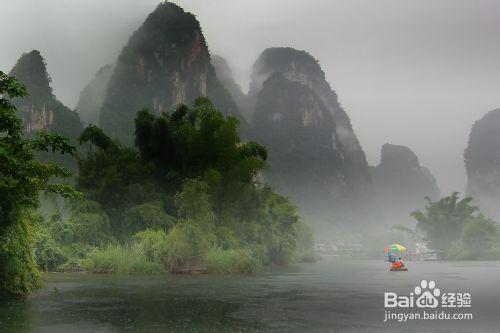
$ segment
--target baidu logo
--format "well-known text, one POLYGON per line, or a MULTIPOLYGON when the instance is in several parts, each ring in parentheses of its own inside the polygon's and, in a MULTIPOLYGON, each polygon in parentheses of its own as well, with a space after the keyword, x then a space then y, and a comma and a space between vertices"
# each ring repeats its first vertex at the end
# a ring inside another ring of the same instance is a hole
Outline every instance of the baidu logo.
POLYGON ((417 298, 415 302, 418 308, 434 308, 438 307, 439 303, 440 289, 436 288, 436 285, 434 281, 427 282, 426 280, 422 280, 419 286, 415 286, 414 293, 417 298))
POLYGON ((384 292, 384 306, 386 310, 384 314, 384 322, 394 321, 403 322, 422 319, 431 320, 468 320, 473 319, 473 315, 462 310, 454 312, 447 311, 447 308, 454 308, 455 311, 459 308, 471 308, 471 294, 466 292, 445 292, 437 287, 435 281, 422 280, 419 284, 410 290, 409 294, 405 295, 401 295, 394 292, 384 292))
POLYGON ((397 308, 395 307, 404 308, 427 308, 434 309, 440 306, 443 307, 471 307, 471 297, 470 293, 443 293, 436 285, 435 281, 422 280, 419 285, 414 288, 408 295, 399 295, 394 292, 385 292, 384 297, 384 307, 389 308, 397 308))

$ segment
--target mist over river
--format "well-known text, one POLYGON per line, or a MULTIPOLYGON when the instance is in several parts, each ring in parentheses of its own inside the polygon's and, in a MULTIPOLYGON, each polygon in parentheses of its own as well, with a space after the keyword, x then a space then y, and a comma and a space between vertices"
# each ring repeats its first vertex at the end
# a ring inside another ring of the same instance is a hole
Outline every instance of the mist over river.
POLYGON ((82 273, 55 273, 47 275, 45 287, 26 300, 0 301, 0 332, 133 332, 137 331, 158 332, 176 331, 191 332, 264 331, 311 332, 368 332, 388 330, 426 332, 496 332, 500 324, 500 290, 495 285, 500 275, 500 262, 409 262, 409 272, 389 273, 383 261, 354 261, 329 259, 313 264, 302 264, 267 269, 253 275, 243 276, 192 275, 188 276, 132 276, 98 275, 82 273), (470 292, 472 300, 471 308, 466 310, 474 315, 472 320, 417 320, 404 323, 384 322, 384 292, 391 291, 407 296, 422 279, 434 280, 442 292, 470 292))

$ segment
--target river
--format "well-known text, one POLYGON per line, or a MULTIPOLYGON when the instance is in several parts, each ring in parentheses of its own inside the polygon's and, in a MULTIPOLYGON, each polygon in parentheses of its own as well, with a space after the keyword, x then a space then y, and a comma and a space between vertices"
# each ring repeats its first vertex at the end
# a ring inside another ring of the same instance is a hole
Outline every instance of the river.
POLYGON ((202 275, 180 276, 129 276, 97 275, 82 273, 55 273, 46 275, 44 287, 25 300, 0 300, 0 332, 208 332, 261 331, 292 332, 366 332, 388 331, 431 332, 498 332, 500 328, 500 262, 409 262, 409 272, 387 272, 386 262, 364 260, 354 261, 331 259, 312 264, 302 264, 266 269, 250 276, 224 276, 202 275), (453 313, 468 311, 474 318, 466 320, 410 320, 403 322, 391 320, 385 323, 384 292, 395 292, 401 295, 408 295, 422 279, 434 281, 441 292, 467 292, 471 294, 471 308, 445 309, 453 313))

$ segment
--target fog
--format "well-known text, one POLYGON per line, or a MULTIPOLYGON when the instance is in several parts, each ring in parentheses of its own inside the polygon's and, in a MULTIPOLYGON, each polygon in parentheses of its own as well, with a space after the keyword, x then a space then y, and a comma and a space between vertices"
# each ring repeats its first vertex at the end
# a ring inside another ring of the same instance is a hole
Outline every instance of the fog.
MULTIPOLYGON (((466 180, 462 155, 472 123, 488 111, 500 106, 500 2, 493 0, 342 0, 272 0, 235 1, 231 0, 177 0, 178 4, 197 15, 212 53, 225 57, 232 67, 237 81, 247 90, 251 66, 263 49, 272 46, 290 46, 308 51, 319 60, 329 80, 351 118, 356 133, 372 165, 379 163, 381 145, 386 142, 408 146, 419 156, 421 164, 426 166, 435 174, 443 194, 456 190, 463 191, 466 180)), ((0 51, 0 70, 8 72, 23 52, 38 49, 46 59, 55 94, 70 107, 75 107, 80 92, 101 66, 114 61, 130 35, 156 6, 159 0, 44 0, 1 0, 0 39, 4 42, 0 51)))

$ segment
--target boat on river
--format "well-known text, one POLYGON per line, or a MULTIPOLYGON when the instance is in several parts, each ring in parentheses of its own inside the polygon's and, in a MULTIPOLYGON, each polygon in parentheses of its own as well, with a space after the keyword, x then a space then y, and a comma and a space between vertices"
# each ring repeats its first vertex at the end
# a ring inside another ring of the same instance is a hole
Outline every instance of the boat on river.
POLYGON ((405 267, 398 268, 394 267, 392 267, 388 270, 392 272, 404 271, 408 271, 409 270, 405 267))

